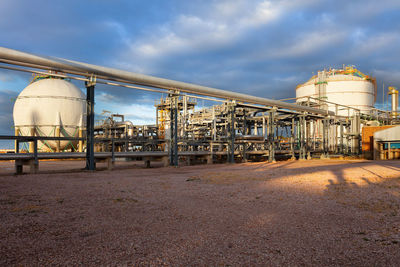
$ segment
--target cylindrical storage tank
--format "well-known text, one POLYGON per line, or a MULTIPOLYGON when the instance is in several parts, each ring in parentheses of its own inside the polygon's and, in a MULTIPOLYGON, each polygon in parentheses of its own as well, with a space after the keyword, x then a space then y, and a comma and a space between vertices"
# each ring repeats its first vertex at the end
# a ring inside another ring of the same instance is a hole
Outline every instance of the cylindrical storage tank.
POLYGON ((391 109, 392 113, 391 114, 392 118, 396 118, 396 117, 398 113, 398 96, 399 94, 397 88, 393 87, 388 87, 388 96, 391 95, 391 109))
MULTIPOLYGON (((84 118, 86 107, 86 103, 85 94, 73 84, 63 79, 51 78, 44 78, 36 81, 27 86, 18 96, 14 105, 13 116, 16 133, 23 136, 27 136, 68 137, 79 137, 79 131, 85 128, 86 122, 84 118)), ((39 150, 53 152, 65 150, 77 150, 77 146, 78 142, 64 141, 40 141, 38 145, 39 150)))
POLYGON ((369 114, 374 106, 376 99, 376 83, 375 79, 365 75, 353 67, 347 67, 337 70, 321 71, 304 84, 297 86, 296 93, 297 103, 303 103, 307 102, 308 97, 312 97, 309 102, 319 103, 323 109, 324 107, 323 101, 331 102, 342 105, 342 106, 336 105, 329 103, 325 104, 325 108, 343 116, 354 115, 355 109, 358 109, 365 114, 369 114), (350 107, 354 109, 349 109, 344 106, 350 107))

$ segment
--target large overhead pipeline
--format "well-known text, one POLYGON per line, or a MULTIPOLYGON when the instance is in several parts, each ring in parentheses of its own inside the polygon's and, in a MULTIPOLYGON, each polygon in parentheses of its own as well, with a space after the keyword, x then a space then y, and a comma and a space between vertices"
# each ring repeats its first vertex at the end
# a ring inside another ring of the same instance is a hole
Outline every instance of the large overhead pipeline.
POLYGON ((185 92, 244 102, 292 110, 325 115, 333 115, 334 113, 330 111, 307 107, 285 102, 228 91, 177 81, 161 78, 110 68, 84 63, 60 58, 39 56, 11 49, 0 47, 0 62, 10 64, 22 66, 63 72, 77 75, 88 76, 94 75, 101 79, 116 81, 147 86, 152 87, 185 92))

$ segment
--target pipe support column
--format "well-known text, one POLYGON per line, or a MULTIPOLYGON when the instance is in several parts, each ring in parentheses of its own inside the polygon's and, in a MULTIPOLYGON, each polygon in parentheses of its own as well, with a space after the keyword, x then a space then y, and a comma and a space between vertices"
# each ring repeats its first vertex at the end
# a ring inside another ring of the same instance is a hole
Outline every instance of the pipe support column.
POLYGON ((235 104, 233 103, 231 103, 228 108, 229 109, 228 116, 228 162, 230 163, 234 163, 235 142, 235 104))
POLYGON ((95 98, 94 93, 95 83, 95 79, 92 78, 90 82, 86 82, 87 96, 87 108, 86 121, 87 119, 86 128, 86 141, 87 139, 86 148, 86 169, 91 171, 95 171, 96 167, 94 155, 94 103, 95 105, 94 98, 95 98))
POLYGON ((270 111, 269 110, 268 131, 268 144, 269 156, 268 160, 271 164, 271 162, 275 162, 275 132, 276 128, 275 115, 276 110, 275 108, 270 111))
POLYGON ((173 166, 178 166, 178 115, 178 96, 174 95, 175 94, 171 94, 169 95, 170 101, 170 151, 170 165, 173 166))
POLYGON ((295 154, 295 120, 296 119, 292 118, 291 127, 291 134, 290 141, 291 155, 291 159, 294 160, 296 159, 295 154))

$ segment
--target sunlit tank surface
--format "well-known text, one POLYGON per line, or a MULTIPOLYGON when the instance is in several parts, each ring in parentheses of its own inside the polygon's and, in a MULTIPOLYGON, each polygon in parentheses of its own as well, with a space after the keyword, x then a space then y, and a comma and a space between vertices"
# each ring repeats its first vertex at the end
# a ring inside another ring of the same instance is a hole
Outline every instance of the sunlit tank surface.
MULTIPOLYGON (((46 78, 44 79, 35 80, 22 91, 17 98, 14 105, 13 116, 16 134, 20 135, 29 136, 33 135, 37 136, 64 137, 79 137, 79 130, 85 127, 85 121, 83 118, 86 107, 85 97, 81 90, 71 83, 62 79, 46 78)), ((37 143, 40 150, 49 151, 55 151, 57 146, 57 141, 45 141, 37 143)), ((77 142, 61 141, 58 150, 62 150, 69 149, 74 150, 77 142)))
MULTIPOLYGON (((366 114, 370 113, 376 100, 376 79, 362 73, 352 66, 349 66, 339 70, 335 69, 321 71, 305 83, 297 86, 296 91, 296 98, 298 103, 307 101, 307 97, 311 97, 351 107, 357 109, 366 114)), ((327 104, 328 109, 344 116, 353 115, 354 110, 339 106, 337 107, 332 104, 327 104)), ((313 102, 318 102, 318 100, 310 100, 313 102)))

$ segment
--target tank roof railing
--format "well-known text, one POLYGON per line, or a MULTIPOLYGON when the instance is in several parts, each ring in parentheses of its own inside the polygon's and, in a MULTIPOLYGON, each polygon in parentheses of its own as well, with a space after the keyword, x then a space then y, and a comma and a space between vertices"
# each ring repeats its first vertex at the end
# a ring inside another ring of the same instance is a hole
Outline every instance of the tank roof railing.
POLYGON ((316 100, 320 102, 323 102, 323 104, 331 104, 335 105, 339 107, 343 107, 345 109, 352 109, 356 111, 360 112, 360 109, 355 108, 350 106, 345 105, 321 99, 312 97, 310 96, 301 96, 303 97, 292 98, 280 99, 280 101, 295 100, 303 99, 312 100, 316 100))
MULTIPOLYGON (((307 99, 308 101, 313 100, 323 102, 325 103, 321 104, 314 102, 313 103, 317 105, 317 106, 325 104, 330 104, 334 105, 338 107, 342 107, 343 108, 339 110, 351 110, 351 109, 360 114, 360 115, 371 116, 378 120, 391 119, 390 117, 392 112, 390 111, 386 111, 378 109, 374 107, 371 108, 372 114, 366 114, 361 112, 361 110, 353 107, 328 101, 321 99, 316 98, 309 96, 304 96, 302 97, 292 98, 280 99, 280 101, 287 101, 292 100, 307 99)), ((347 116, 343 116, 335 115, 338 117, 345 117, 347 116)))

